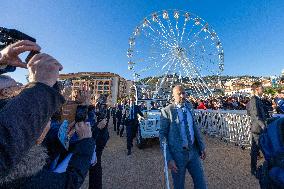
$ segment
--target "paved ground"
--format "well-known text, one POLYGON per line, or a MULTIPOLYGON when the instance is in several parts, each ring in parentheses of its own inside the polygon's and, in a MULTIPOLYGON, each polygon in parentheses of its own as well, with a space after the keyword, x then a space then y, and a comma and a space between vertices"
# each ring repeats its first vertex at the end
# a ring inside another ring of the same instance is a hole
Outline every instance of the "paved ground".
MULTIPOLYGON (((131 156, 126 156, 126 137, 121 138, 115 135, 112 127, 109 128, 111 137, 103 153, 103 189, 164 189, 163 159, 159 147, 158 141, 151 141, 145 149, 141 150, 135 147, 131 156)), ((259 188, 257 180, 249 174, 249 151, 240 149, 230 144, 226 144, 218 139, 204 136, 207 147, 207 157, 204 163, 205 171, 207 178, 209 189, 230 189, 245 188, 250 189, 259 188)), ((186 183, 186 188, 193 188, 192 181, 188 173, 187 172, 186 183)), ((87 188, 87 184, 88 180, 87 179, 82 188, 87 188)))

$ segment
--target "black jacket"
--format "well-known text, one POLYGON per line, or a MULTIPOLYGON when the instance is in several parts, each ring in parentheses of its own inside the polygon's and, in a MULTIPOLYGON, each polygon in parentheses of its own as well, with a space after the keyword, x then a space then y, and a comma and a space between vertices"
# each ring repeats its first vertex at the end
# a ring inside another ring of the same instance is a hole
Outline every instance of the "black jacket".
POLYGON ((123 110, 117 109, 116 114, 116 118, 121 121, 122 117, 122 111, 123 110))
POLYGON ((0 115, 0 179, 8 174, 11 169, 19 162, 21 158, 36 142, 50 118, 62 105, 64 102, 64 97, 54 89, 42 83, 29 83, 20 94, 9 101, 1 108, 0 115))
MULTIPOLYGON (((133 111, 134 115, 134 119, 137 120, 138 120, 138 113, 142 118, 143 116, 143 114, 140 109, 138 105, 134 105, 134 113, 133 111)), ((129 110, 128 117, 126 117, 126 119, 130 119, 131 111, 132 106, 130 106, 128 112, 129 110)))
POLYGON ((253 96, 250 101, 247 105, 247 112, 251 119, 251 132, 255 134, 260 134, 263 129, 265 128, 266 124, 266 120, 268 119, 268 115, 269 115, 265 106, 260 98, 256 96, 253 96))
POLYGON ((116 108, 112 108, 111 110, 111 114, 114 120, 115 118, 116 120, 116 108))
MULTIPOLYGON (((102 117, 101 110, 98 111, 100 112, 95 112, 96 120, 98 121, 94 122, 94 125, 92 125, 92 135, 95 141, 96 145, 96 152, 102 152, 106 144, 109 139, 108 125, 108 121, 103 129, 99 129, 98 126, 99 122, 103 119, 105 119, 105 117, 102 117)), ((110 109, 107 109, 107 117, 106 115, 107 120, 109 119, 108 114, 109 116, 108 111, 110 114, 110 109)))

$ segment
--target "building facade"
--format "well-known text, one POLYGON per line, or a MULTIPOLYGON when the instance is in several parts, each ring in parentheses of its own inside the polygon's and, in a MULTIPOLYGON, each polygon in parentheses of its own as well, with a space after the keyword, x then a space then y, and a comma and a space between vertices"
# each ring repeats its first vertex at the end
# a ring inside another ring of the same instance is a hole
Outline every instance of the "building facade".
POLYGON ((64 82, 69 84, 72 89, 72 93, 75 93, 81 90, 88 90, 90 91, 92 96, 96 95, 97 94, 102 94, 109 100, 107 101, 113 105, 121 98, 123 98, 129 96, 130 94, 127 88, 129 88, 128 85, 131 81, 127 81, 122 77, 117 74, 108 72, 80 72, 78 73, 60 74, 59 79, 64 82))

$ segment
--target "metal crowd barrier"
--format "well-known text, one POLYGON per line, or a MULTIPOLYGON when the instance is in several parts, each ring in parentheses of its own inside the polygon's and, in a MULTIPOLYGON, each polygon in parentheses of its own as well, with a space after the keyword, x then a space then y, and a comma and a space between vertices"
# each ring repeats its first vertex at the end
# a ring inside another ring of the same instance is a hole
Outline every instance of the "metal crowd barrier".
POLYGON ((231 142, 243 148, 250 147, 251 143, 250 123, 250 119, 248 115, 246 110, 195 110, 195 115, 197 119, 198 125, 203 133, 205 133, 211 136, 217 137, 227 142, 231 142))

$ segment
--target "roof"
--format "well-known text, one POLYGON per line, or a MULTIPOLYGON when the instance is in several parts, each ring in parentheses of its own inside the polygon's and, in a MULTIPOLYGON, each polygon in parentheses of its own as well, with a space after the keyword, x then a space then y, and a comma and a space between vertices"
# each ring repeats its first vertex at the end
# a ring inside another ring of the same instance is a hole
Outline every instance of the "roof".
POLYGON ((122 80, 126 80, 124 78, 117 74, 109 72, 77 72, 79 73, 74 73, 60 74, 59 77, 61 79, 65 79, 78 78, 86 76, 103 77, 118 77, 124 79, 122 80))

